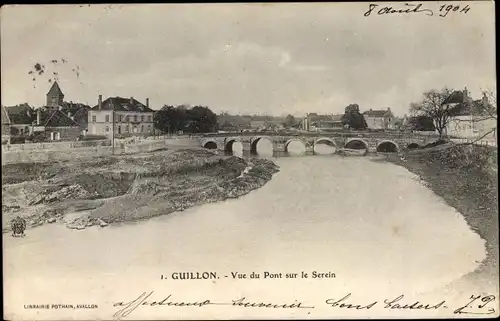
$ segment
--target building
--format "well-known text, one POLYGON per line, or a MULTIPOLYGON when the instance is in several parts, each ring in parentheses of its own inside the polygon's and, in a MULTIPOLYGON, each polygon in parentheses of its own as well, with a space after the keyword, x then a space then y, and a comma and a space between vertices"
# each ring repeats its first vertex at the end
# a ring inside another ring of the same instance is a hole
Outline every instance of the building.
POLYGON ((308 113, 305 117, 300 126, 301 129, 307 131, 323 131, 343 129, 345 127, 342 123, 342 119, 343 115, 342 114, 332 115, 319 115, 316 113, 308 113))
POLYGON ((81 103, 64 102, 64 96, 57 82, 54 82, 46 95, 46 106, 35 109, 30 106, 26 103, 6 108, 8 114, 11 122, 10 127, 11 138, 18 138, 16 142, 24 142, 26 139, 40 141, 76 140, 82 135, 86 135, 87 121, 88 118, 87 113, 89 106, 81 103))
POLYGON ((11 137, 10 128, 10 119, 7 111, 5 107, 1 105, 1 126, 2 136, 1 141, 2 145, 11 143, 10 142, 10 135, 11 137))
POLYGON ((30 135, 34 135, 37 141, 71 141, 78 140, 81 136, 85 136, 87 132, 87 114, 90 107, 84 103, 64 102, 64 95, 57 81, 54 82, 46 95, 46 105, 36 110, 36 117, 33 122, 33 126, 30 130, 30 135))
POLYGON ((154 110, 149 108, 149 98, 146 99, 146 105, 132 98, 110 97, 102 102, 102 95, 99 95, 98 104, 88 111, 88 133, 92 135, 100 135, 112 138, 124 137, 136 135, 151 135, 154 131, 154 124, 153 122, 154 110))
POLYGON ((482 99, 474 100, 470 96, 466 87, 463 91, 454 91, 448 98, 444 100, 443 105, 448 105, 448 108, 453 108, 453 116, 448 123, 446 127, 446 134, 450 136, 472 139, 496 140, 496 131, 497 125, 496 116, 497 112, 495 107, 490 104, 488 97, 484 93, 482 99))
POLYGON ((27 103, 24 103, 19 105, 13 106, 9 106, 5 107, 9 117, 10 121, 10 134, 14 137, 23 137, 28 135, 32 132, 30 130, 34 120, 35 120, 35 113, 33 108, 27 103))
MULTIPOLYGON (((86 135, 87 130, 85 125, 78 122, 75 118, 70 109, 63 106, 54 107, 48 106, 37 108, 36 113, 36 119, 31 130, 37 141, 71 141, 78 140, 82 136, 86 135)), ((77 112, 77 114, 84 114, 84 112, 77 112)), ((85 106, 80 108, 85 111, 85 106)), ((79 120, 81 123, 81 116, 79 116, 79 120)))
POLYGON ((62 105, 64 101, 64 95, 61 90, 56 80, 46 95, 46 106, 51 107, 57 107, 62 105))
POLYGON ((375 110, 371 109, 363 113, 364 118, 366 122, 368 128, 373 129, 395 129, 395 124, 394 126, 395 121, 394 116, 390 108, 385 109, 387 110, 375 110))

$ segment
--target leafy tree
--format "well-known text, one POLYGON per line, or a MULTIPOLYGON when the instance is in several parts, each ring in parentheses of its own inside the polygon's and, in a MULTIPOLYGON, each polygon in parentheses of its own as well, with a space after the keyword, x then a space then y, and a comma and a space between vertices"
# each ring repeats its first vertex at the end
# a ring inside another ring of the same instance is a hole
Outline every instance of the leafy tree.
POLYGON ((165 105, 162 109, 155 114, 155 118, 154 120, 156 128, 165 132, 174 133, 180 130, 193 133, 202 133, 214 131, 217 126, 217 117, 208 107, 200 106, 191 107, 186 105, 181 105, 176 107, 167 105, 165 105))
POLYGON ((208 107, 202 106, 196 106, 186 111, 187 116, 187 120, 189 127, 189 131, 195 133, 201 133, 212 132, 216 130, 217 124, 217 118, 216 114, 211 111, 208 107))
POLYGON ((345 109, 345 113, 342 118, 341 120, 343 125, 346 126, 346 124, 349 128, 358 129, 365 129, 367 128, 367 124, 365 120, 363 115, 360 113, 359 109, 359 105, 355 104, 349 104, 345 109))
POLYGON ((436 129, 433 121, 434 120, 429 117, 424 115, 418 115, 420 116, 410 117, 408 121, 409 125, 409 126, 412 130, 419 131, 435 131, 436 129))
POLYGON ((287 128, 294 127, 296 124, 296 120, 294 116, 290 114, 285 117, 285 120, 283 124, 285 128, 287 128))

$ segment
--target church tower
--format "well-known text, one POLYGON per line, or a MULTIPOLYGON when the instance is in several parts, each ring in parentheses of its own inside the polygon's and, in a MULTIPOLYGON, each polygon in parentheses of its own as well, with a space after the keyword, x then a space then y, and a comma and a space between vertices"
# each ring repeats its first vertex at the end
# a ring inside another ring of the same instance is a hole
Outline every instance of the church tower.
POLYGON ((63 103, 64 95, 61 90, 57 82, 54 82, 52 86, 46 96, 47 100, 46 101, 46 105, 50 107, 57 107, 62 105, 63 103))

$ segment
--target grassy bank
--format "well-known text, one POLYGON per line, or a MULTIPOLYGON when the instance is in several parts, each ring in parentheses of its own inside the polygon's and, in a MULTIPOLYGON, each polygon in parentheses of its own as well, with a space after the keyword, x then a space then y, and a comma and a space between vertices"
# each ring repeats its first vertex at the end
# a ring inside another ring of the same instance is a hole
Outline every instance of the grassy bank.
POLYGON ((498 264, 499 260, 498 245, 498 178, 497 173, 498 169, 497 160, 498 154, 496 148, 471 145, 454 145, 438 146, 433 148, 414 151, 404 153, 402 157, 395 155, 387 156, 389 161, 406 168, 420 177, 430 189, 440 196, 451 206, 458 210, 464 217, 471 229, 478 233, 486 242, 487 257, 476 271, 466 277, 473 281, 490 279, 493 284, 498 282, 498 264))
POLYGON ((51 223, 64 220, 68 227, 79 229, 98 224, 102 226, 112 223, 137 220, 181 210, 197 205, 241 196, 265 184, 278 169, 272 161, 257 159, 248 161, 232 156, 220 156, 206 150, 194 149, 182 149, 178 150, 165 150, 149 153, 99 158, 90 161, 25 164, 15 164, 2 166, 2 216, 4 232, 10 230, 10 220, 17 216, 24 217, 30 227, 46 223, 51 223))

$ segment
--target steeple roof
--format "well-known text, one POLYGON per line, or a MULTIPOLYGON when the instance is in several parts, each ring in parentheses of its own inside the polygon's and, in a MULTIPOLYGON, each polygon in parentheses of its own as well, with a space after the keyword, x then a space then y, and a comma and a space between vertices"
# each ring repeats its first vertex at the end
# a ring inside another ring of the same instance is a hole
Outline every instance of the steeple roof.
POLYGON ((58 81, 55 81, 47 94, 51 96, 60 95, 64 96, 64 95, 61 90, 57 82, 58 81))

